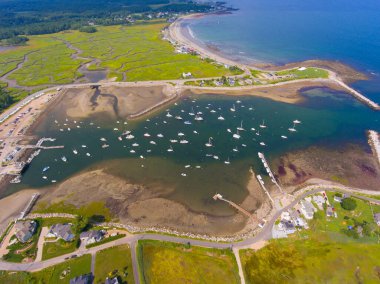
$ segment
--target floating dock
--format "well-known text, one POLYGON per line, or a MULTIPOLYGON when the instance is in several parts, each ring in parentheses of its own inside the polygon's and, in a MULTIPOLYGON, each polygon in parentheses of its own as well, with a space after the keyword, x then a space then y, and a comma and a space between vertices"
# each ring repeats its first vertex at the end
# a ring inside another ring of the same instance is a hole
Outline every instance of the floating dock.
POLYGON ((258 151, 258 156, 261 160, 268 174, 271 179, 272 182, 277 186, 281 193, 283 193, 283 191, 282 189, 275 178, 273 174, 265 157, 263 153, 259 152, 258 151))

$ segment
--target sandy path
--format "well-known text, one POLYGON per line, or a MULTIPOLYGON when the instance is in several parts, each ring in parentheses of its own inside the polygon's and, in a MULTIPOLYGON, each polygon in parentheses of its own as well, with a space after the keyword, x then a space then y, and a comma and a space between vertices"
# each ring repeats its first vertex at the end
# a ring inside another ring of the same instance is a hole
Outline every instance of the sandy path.
POLYGON ((35 261, 40 261, 42 260, 43 246, 45 242, 45 237, 47 234, 49 230, 49 228, 47 227, 43 227, 40 234, 37 246, 37 255, 35 261))

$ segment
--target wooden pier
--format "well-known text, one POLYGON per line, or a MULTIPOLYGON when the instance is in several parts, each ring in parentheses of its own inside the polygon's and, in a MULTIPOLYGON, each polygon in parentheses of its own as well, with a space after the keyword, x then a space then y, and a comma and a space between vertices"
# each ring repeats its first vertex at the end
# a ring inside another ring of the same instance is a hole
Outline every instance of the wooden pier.
POLYGON ((228 203, 228 204, 236 209, 243 214, 249 218, 253 220, 256 220, 256 217, 252 214, 240 206, 233 202, 224 198, 223 197, 222 195, 217 193, 213 197, 214 200, 220 200, 228 203))

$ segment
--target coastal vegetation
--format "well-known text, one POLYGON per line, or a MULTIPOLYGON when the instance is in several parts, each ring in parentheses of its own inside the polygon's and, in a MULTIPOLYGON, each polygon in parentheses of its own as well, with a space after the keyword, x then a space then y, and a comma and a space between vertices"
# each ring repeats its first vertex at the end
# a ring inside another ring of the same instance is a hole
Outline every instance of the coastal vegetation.
POLYGON ((44 243, 43 247, 42 260, 44 260, 48 259, 67 254, 73 252, 78 248, 80 243, 78 238, 70 242, 67 242, 61 239, 54 241, 49 241, 44 243))
POLYGON ((131 253, 130 249, 128 245, 122 245, 99 251, 96 255, 94 277, 95 275, 94 283, 104 283, 107 277, 112 278, 118 277, 119 283, 126 283, 130 284, 134 283, 134 279, 133 275, 131 253))
POLYGON ((70 282, 70 279, 74 278, 81 275, 86 274, 91 272, 91 255, 83 255, 83 256, 73 259, 64 262, 44 269, 40 271, 31 273, 29 272, 10 272, 0 271, 0 283, 12 283, 16 284, 33 283, 62 283, 66 284, 70 282))
POLYGON ((185 245, 149 240, 139 241, 137 249, 138 258, 142 283, 178 283, 178 278, 183 283, 240 283, 236 261, 232 251, 227 249, 223 250, 195 247, 189 244, 185 245))
POLYGON ((14 98, 13 98, 8 90, 7 90, 2 86, 0 86, 0 112, 9 106, 14 102, 14 98))
POLYGON ((244 271, 246 282, 251 284, 256 283, 374 283, 380 281, 380 268, 378 260, 380 257, 380 247, 375 244, 339 243, 331 241, 321 241, 316 238, 305 240, 294 240, 290 239, 272 240, 269 245, 257 251, 251 250, 241 250, 240 254, 244 271))

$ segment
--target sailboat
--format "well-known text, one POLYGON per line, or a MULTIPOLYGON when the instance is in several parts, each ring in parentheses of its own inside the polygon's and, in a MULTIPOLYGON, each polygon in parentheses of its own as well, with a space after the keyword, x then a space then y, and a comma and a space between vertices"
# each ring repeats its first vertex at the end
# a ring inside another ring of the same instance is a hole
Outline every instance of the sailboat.
POLYGON ((262 125, 261 123, 260 128, 266 128, 267 126, 266 127, 265 122, 263 119, 262 125))
POLYGON ((189 114, 190 116, 194 116, 195 114, 193 107, 192 106, 192 110, 189 114))
POLYGON ((301 121, 296 119, 296 120, 293 121, 293 123, 298 124, 302 123, 301 122, 301 121))
POLYGON ((289 128, 288 130, 291 132, 296 132, 297 130, 295 128, 295 124, 294 122, 293 127, 289 128))
POLYGON ((78 152, 75 148, 73 151, 73 152, 75 155, 79 153, 78 152))
POLYGON ((167 152, 173 152, 174 151, 172 147, 171 145, 169 149, 167 149, 167 152))
POLYGON ((204 145, 207 147, 212 147, 213 146, 211 140, 214 138, 210 137, 208 141, 209 142, 204 145))
POLYGON ((228 159, 225 161, 223 162, 227 165, 229 165, 230 164, 230 160, 228 156, 228 159))
POLYGON ((242 131, 246 130, 243 128, 243 121, 241 121, 241 123, 240 127, 237 127, 237 130, 242 131))
POLYGON ((232 108, 230 108, 230 111, 235 112, 236 110, 235 106, 234 104, 232 108))
POLYGON ((225 120, 223 116, 220 115, 218 118, 218 120, 224 121, 225 120))
POLYGON ((199 121, 203 121, 203 117, 201 117, 201 116, 197 114, 194 119, 194 120, 199 121))
POLYGON ((241 136, 239 134, 239 130, 237 130, 237 131, 234 135, 233 133, 233 138, 238 139, 240 139, 241 136))

